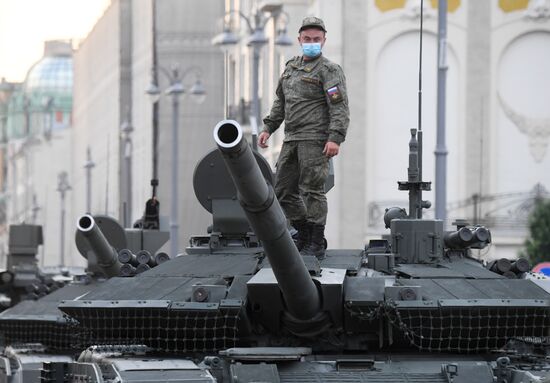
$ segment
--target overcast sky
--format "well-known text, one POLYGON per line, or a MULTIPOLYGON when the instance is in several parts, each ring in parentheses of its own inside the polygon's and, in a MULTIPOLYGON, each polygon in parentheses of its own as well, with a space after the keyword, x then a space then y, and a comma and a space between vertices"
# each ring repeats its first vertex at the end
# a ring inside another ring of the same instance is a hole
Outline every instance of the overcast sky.
POLYGON ((43 53, 43 41, 53 39, 72 39, 76 44, 87 35, 97 20, 102 15, 109 4, 111 0, 0 0, 0 78, 4 77, 9 81, 23 81, 30 66, 40 59, 43 53))

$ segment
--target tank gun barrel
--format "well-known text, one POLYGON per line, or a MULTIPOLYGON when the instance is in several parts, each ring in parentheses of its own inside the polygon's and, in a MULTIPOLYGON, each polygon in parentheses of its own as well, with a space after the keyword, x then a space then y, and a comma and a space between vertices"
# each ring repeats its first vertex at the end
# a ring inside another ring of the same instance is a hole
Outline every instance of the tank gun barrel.
POLYGON ((116 251, 109 243, 91 215, 85 214, 78 219, 77 224, 77 231, 81 233, 88 241, 96 256, 98 264, 103 270, 108 277, 118 276, 121 265, 118 260, 118 255, 116 251))
POLYGON ((286 218, 274 194, 272 187, 267 184, 255 159, 248 142, 244 139, 242 130, 237 122, 230 120, 223 120, 216 125, 214 132, 214 138, 238 192, 238 196, 250 224, 257 237, 261 240, 262 244, 280 288, 289 312, 298 319, 309 319, 319 314, 321 305, 319 293, 287 229, 286 218))

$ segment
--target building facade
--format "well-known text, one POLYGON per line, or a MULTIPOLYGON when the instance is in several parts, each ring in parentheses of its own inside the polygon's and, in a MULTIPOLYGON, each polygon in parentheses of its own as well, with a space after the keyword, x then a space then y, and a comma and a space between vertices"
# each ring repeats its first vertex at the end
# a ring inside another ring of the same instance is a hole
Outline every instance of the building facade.
MULTIPOLYGON (((550 10, 549 1, 505 0, 478 1, 448 0, 446 124, 447 170, 447 227, 451 227, 454 219, 463 218, 474 224, 485 224, 492 229, 493 246, 478 255, 489 257, 516 257, 527 234, 527 216, 539 198, 548 198, 550 187, 550 155, 547 149, 550 132, 549 116, 550 10)), ((352 0, 340 1, 318 0, 304 1, 289 0, 281 2, 289 15, 288 32, 294 40, 301 20, 306 15, 316 15, 324 19, 328 32, 324 55, 343 66, 347 79, 351 116, 350 128, 340 155, 334 159, 336 186, 329 194, 329 215, 327 225, 327 236, 330 246, 335 248, 362 247, 369 239, 386 233, 382 219, 385 207, 407 205, 407 194, 397 190, 397 181, 407 178, 409 129, 418 126, 419 19, 421 2, 417 0, 352 0)), ((437 0, 426 0, 424 5, 422 129, 424 133, 424 180, 435 182, 435 159, 437 91, 437 0)), ((277 79, 283 67, 280 60, 273 59, 274 49, 269 45, 265 49, 261 87, 262 113, 266 115, 272 102, 277 79)), ((240 96, 248 100, 248 47, 242 43, 235 54, 234 80, 240 96)), ((233 0, 226 4, 227 9, 240 9, 245 15, 254 13, 256 2, 233 0)), ((275 164, 282 137, 279 131, 266 155, 275 164)), ((434 204, 434 191, 423 196, 434 204)), ((297 44, 287 57, 300 53, 297 44)), ((425 211, 425 217, 434 217, 433 208, 425 211)))
POLYGON ((142 216, 145 203, 152 195, 151 181, 155 176, 159 182, 157 196, 160 202, 161 226, 167 230, 171 213, 171 187, 173 180, 179 184, 179 248, 183 251, 191 234, 204 234, 211 221, 210 214, 204 210, 196 200, 192 186, 193 171, 196 162, 212 148, 212 129, 223 116, 223 54, 209 42, 217 32, 217 24, 223 15, 224 6, 222 1, 209 1, 206 7, 202 1, 154 0, 113 0, 103 16, 75 52, 74 121, 75 139, 73 161, 75 165, 75 177, 72 196, 72 208, 76 216, 87 211, 87 181, 85 165, 88 161, 87 153, 89 148, 94 166, 91 171, 91 214, 111 214, 128 228, 142 216), (179 70, 186 93, 179 97, 179 132, 178 147, 179 175, 175 181, 171 178, 172 156, 171 150, 173 117, 172 98, 164 93, 169 88, 175 65, 179 70), (202 81, 208 93, 203 104, 195 104, 188 93, 198 76, 202 81), (162 94, 155 108, 146 91, 154 78, 162 94))
POLYGON ((72 45, 70 41, 54 41, 45 41, 44 56, 30 68, 23 83, 19 84, 12 84, 9 95, 4 106, 5 114, 2 127, 5 145, 2 149, 2 186, 4 198, 1 205, 5 215, 5 226, 0 235, 2 239, 2 248, 7 251, 8 225, 24 222, 43 225, 44 244, 39 255, 41 266, 72 266, 67 239, 72 231, 65 223, 71 214, 69 206, 63 200, 70 189, 72 166, 72 98, 73 76, 72 45))

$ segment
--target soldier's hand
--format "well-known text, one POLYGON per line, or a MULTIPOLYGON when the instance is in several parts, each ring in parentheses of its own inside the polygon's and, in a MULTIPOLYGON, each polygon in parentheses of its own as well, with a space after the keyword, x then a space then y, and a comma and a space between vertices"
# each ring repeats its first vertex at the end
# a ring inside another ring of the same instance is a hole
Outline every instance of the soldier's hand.
POLYGON ((328 141, 325 145, 323 152, 324 155, 329 158, 336 156, 339 152, 339 146, 338 144, 334 142, 328 141))
POLYGON ((268 132, 262 131, 259 136, 258 139, 258 145, 262 148, 266 148, 268 147, 267 143, 266 143, 270 136, 270 135, 268 132))

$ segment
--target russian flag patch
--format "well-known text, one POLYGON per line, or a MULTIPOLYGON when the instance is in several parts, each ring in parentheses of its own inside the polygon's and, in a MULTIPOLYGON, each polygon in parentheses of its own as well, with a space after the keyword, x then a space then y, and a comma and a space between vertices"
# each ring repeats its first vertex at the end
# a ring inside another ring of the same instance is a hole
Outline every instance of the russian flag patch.
POLYGON ((340 90, 338 86, 337 85, 327 89, 327 91, 326 92, 331 103, 337 103, 343 100, 343 98, 340 90))

